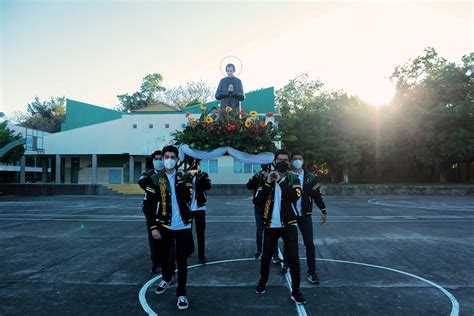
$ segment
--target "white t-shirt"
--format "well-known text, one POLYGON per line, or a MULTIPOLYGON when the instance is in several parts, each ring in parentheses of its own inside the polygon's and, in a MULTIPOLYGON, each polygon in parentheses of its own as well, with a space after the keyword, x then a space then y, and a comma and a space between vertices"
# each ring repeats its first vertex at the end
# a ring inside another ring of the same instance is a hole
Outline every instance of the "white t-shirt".
POLYGON ((191 205, 191 209, 192 211, 207 210, 206 204, 200 207, 197 206, 196 193, 196 181, 197 177, 195 176, 192 181, 193 187, 193 193, 191 205))
POLYGON ((175 181, 176 169, 171 175, 167 173, 166 174, 168 179, 170 183, 171 193, 172 215, 171 221, 171 225, 166 227, 172 230, 173 230, 191 229, 191 224, 185 225, 182 219, 180 212, 179 206, 176 195, 175 181))
MULTIPOLYGON (((274 192, 274 200, 272 213, 272 217, 270 225, 270 228, 282 228, 280 215, 281 209, 281 204, 282 194, 281 189, 279 184, 275 181, 274 184, 275 189, 274 192)), ((282 181, 284 181, 286 177, 286 176, 282 178, 282 181)))
MULTIPOLYGON (((302 212, 302 195, 297 201, 296 207, 297 215, 299 216, 303 215, 302 212)), ((302 189, 303 187, 304 175, 304 171, 303 171, 299 174, 294 174, 298 176, 301 186, 302 189)))

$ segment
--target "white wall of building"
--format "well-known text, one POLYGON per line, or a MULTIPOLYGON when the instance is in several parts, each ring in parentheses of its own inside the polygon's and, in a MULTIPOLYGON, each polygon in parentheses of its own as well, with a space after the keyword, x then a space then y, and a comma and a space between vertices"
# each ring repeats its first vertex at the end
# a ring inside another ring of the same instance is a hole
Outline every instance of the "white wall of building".
POLYGON ((44 140, 45 154, 79 155, 92 154, 119 154, 148 155, 158 148, 162 148, 173 140, 171 134, 177 130, 182 129, 182 124, 187 124, 187 118, 181 113, 177 114, 143 114, 125 115, 120 119, 61 132, 47 135, 44 140), (165 124, 170 124, 167 129, 165 124), (151 129, 149 124, 153 124, 151 129), (135 123, 136 128, 133 127, 135 123))

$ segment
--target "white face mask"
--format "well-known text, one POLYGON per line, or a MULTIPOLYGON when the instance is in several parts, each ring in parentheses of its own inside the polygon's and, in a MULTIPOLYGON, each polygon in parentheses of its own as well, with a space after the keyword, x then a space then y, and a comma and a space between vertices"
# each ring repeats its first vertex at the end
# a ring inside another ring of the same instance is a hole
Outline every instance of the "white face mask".
POLYGON ((171 170, 169 169, 173 169, 176 165, 176 161, 173 159, 169 158, 169 159, 164 160, 164 164, 165 168, 171 170))
POLYGON ((303 165, 303 161, 298 159, 297 159, 293 161, 292 164, 295 169, 301 169, 303 165))
POLYGON ((157 170, 162 168, 163 166, 163 161, 161 160, 153 160, 153 165, 155 167, 153 168, 157 170))

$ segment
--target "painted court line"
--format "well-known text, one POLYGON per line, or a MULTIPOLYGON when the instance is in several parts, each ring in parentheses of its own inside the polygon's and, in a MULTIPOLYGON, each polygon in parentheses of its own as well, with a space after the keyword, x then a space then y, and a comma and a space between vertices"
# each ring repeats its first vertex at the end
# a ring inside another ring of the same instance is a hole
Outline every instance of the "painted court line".
MULTIPOLYGON (((307 313, 305 308, 304 305, 296 304, 298 303, 294 302, 297 312, 299 316, 307 316, 307 313)), ((288 270, 285 276, 287 282, 287 286, 290 292, 290 296, 292 291, 291 282, 291 278, 289 273, 288 270)), ((278 247, 278 255, 280 259, 280 264, 282 268, 284 266, 283 259, 283 255, 280 249, 280 247, 278 247)))
MULTIPOLYGON (((331 259, 315 259, 318 261, 334 262, 335 263, 351 264, 390 271, 411 277, 428 284, 440 290, 443 294, 447 296, 451 303, 451 307, 450 316, 458 316, 460 307, 457 299, 447 290, 440 285, 417 275, 399 270, 383 266, 359 262, 331 259)), ((149 315, 154 316, 159 316, 149 305, 145 297, 148 288, 161 277, 161 275, 157 275, 145 283, 139 291, 138 296, 141 305, 144 311, 149 315)), ((217 264, 234 262, 251 261, 255 261, 255 258, 240 258, 236 259, 232 259, 209 262, 205 265, 210 265, 217 264)), ((201 264, 197 264, 188 267, 188 269, 205 266, 201 264)), ((297 305, 303 307, 304 314, 300 314, 298 309, 298 315, 307 315, 303 305, 297 305)), ((279 248, 279 255, 281 259, 283 257, 279 248)), ((289 277, 287 272, 287 282, 290 282, 289 277)), ((300 260, 306 260, 306 258, 300 258, 300 260)), ((288 283, 289 286, 292 283, 288 283)))

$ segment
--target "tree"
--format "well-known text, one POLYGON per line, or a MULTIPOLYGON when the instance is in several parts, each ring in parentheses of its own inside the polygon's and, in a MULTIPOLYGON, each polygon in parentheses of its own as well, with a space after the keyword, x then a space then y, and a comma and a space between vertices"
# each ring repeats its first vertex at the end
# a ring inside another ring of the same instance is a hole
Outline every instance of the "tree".
POLYGON ((334 171, 341 170, 344 182, 349 182, 349 170, 351 166, 361 163, 363 151, 370 153, 374 146, 371 137, 370 125, 367 121, 366 110, 367 105, 356 97, 350 96, 341 91, 321 91, 322 84, 316 81, 304 80, 291 80, 291 85, 284 86, 291 89, 279 90, 279 98, 284 101, 284 106, 288 109, 283 114, 281 129, 282 134, 296 136, 298 140, 294 142, 288 142, 284 145, 291 151, 303 151, 307 165, 315 164, 319 165, 326 164, 334 171), (300 90, 306 93, 300 93, 295 90, 300 90))
MULTIPOLYGON (((8 144, 22 137, 19 135, 15 135, 14 132, 7 128, 7 121, 2 121, 4 122, 0 122, 0 148, 2 148, 8 144)), ((15 148, 3 157, 1 158, 1 162, 9 164, 9 163, 13 164, 20 160, 24 152, 24 146, 20 146, 15 148)))
MULTIPOLYGON (((300 109, 306 108, 316 97, 321 91, 323 84, 319 79, 313 80, 310 79, 308 73, 304 73, 298 75, 282 88, 276 91, 276 102, 281 106, 281 114, 285 115, 290 112, 300 109)), ((314 104, 318 102, 313 102, 314 104)))
POLYGON ((19 125, 29 128, 43 131, 53 133, 60 131, 61 125, 65 120, 65 104, 66 100, 65 97, 52 97, 47 101, 41 102, 39 98, 35 97, 34 101, 33 101, 27 105, 27 114, 22 117, 17 112, 16 118, 20 120, 19 125))
POLYGON ((391 78, 397 82, 394 106, 399 107, 405 114, 401 123, 404 128, 400 131, 401 137, 405 142, 406 152, 423 165, 438 168, 440 182, 446 182, 446 172, 451 165, 460 162, 471 163, 474 159, 474 101, 473 97, 474 81, 465 73, 474 65, 474 52, 462 57, 463 65, 457 65, 439 56, 433 48, 427 48, 422 54, 413 60, 395 68, 391 78))
POLYGON ((163 76, 158 73, 148 74, 148 75, 144 77, 139 91, 135 92, 130 95, 128 93, 117 96, 119 104, 116 108, 121 111, 126 112, 130 112, 147 106, 153 104, 160 102, 162 98, 162 94, 166 89, 162 86, 163 76))
POLYGON ((184 86, 180 86, 166 90, 165 94, 165 101, 170 104, 181 110, 187 107, 198 104, 205 103, 209 100, 212 94, 211 88, 206 82, 202 81, 189 81, 184 86))

